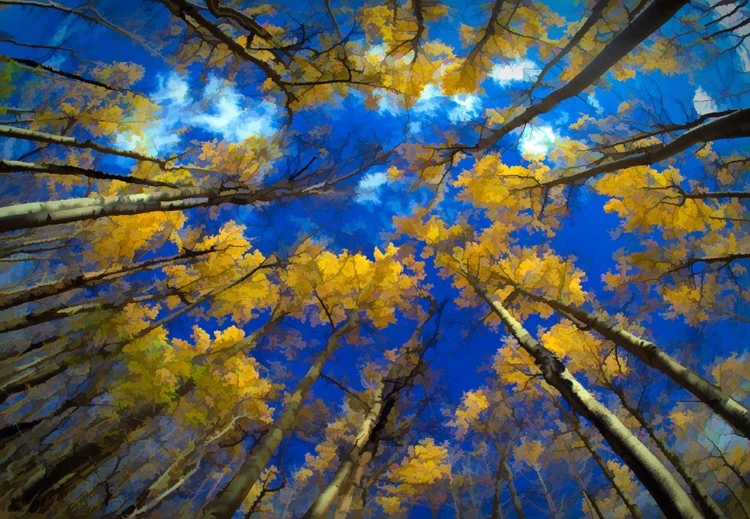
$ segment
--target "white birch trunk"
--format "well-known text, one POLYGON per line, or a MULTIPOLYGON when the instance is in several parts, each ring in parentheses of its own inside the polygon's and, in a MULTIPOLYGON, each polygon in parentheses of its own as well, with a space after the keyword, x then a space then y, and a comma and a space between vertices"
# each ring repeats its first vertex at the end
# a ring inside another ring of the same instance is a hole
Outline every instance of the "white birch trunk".
POLYGON ((364 449, 367 445, 378 421, 383 407, 381 386, 377 391, 373 404, 360 427, 354 443, 347 456, 340 464, 331 481, 317 497, 303 518, 318 519, 325 516, 328 510, 355 469, 364 449))
POLYGON ((521 347, 534 358, 546 382, 557 390, 576 412, 588 419, 600 432, 614 451, 631 469, 645 486, 667 517, 674 518, 702 518, 702 514, 689 496, 669 471, 649 449, 610 411, 579 383, 556 356, 536 341, 529 333, 502 305, 499 301, 493 301, 472 275, 465 276, 476 292, 489 304, 493 311, 504 323, 521 347))
POLYGON ((157 191, 149 193, 115 196, 74 198, 56 201, 23 203, 0 208, 0 232, 93 219, 104 216, 132 215, 158 211, 173 211, 208 205, 215 194, 211 189, 194 187, 157 191))
POLYGON ((524 295, 532 299, 546 304, 566 317, 571 317, 594 330, 603 337, 615 343, 648 365, 660 371, 711 408, 723 419, 745 437, 750 439, 750 411, 741 404, 692 370, 684 366, 653 343, 642 339, 630 333, 619 326, 609 324, 604 318, 597 316, 577 307, 534 294, 519 287, 515 287, 524 295))
POLYGON ((262 472, 268 464, 284 438, 292 429, 304 401, 309 391, 322 372, 322 368, 333 353, 339 346, 341 337, 353 327, 353 321, 349 321, 335 332, 328 341, 324 350, 319 353, 314 362, 288 399, 281 414, 270 427, 268 431, 253 449, 229 483, 216 497, 205 505, 201 511, 201 518, 230 519, 239 508, 250 490, 258 480, 262 472))

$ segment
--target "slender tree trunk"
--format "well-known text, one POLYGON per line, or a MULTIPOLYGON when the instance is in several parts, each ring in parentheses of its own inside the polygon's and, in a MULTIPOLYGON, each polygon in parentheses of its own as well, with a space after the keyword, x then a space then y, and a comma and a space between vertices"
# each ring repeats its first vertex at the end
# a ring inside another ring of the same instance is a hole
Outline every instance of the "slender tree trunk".
MULTIPOLYGON (((50 509, 55 500, 71 491, 106 459, 119 450, 130 434, 142 426, 150 419, 160 414, 167 408, 168 404, 142 406, 119 418, 117 427, 110 430, 106 435, 98 436, 96 440, 77 445, 65 456, 58 459, 53 467, 44 470, 25 485, 11 501, 11 510, 33 512, 50 509)), ((192 384, 183 384, 177 391, 178 397, 183 397, 193 389, 192 384)))
POLYGON ((119 513, 117 517, 126 517, 130 519, 146 513, 155 508, 165 499, 186 483, 198 470, 208 447, 231 431, 236 425, 237 418, 234 418, 224 427, 208 437, 199 445, 194 445, 186 451, 181 452, 172 464, 150 483, 132 503, 119 513), (165 488, 165 486, 173 476, 172 472, 179 467, 183 471, 174 483, 165 488), (151 495, 160 488, 164 489, 156 495, 151 495), (194 458, 188 465, 188 458, 194 458))
POLYGON ((515 479, 512 472, 512 468, 508 466, 507 460, 503 459, 501 462, 502 467, 505 469, 508 479, 509 490, 511 495, 511 499, 518 519, 525 519, 525 515, 522 506, 520 496, 517 490, 515 483, 515 479))
POLYGON ((630 404, 624 392, 619 388, 610 383, 609 387, 618 397, 624 409, 630 413, 638 422, 657 446, 666 459, 672 464, 678 473, 687 484, 694 498, 708 519, 726 519, 724 514, 718 505, 699 482, 692 476, 679 458, 666 444, 662 439, 658 437, 654 428, 645 418, 639 410, 630 404))
POLYGON ((493 498, 491 515, 491 519, 502 519, 503 515, 500 499, 501 490, 500 485, 502 478, 505 471, 502 460, 498 464, 493 483, 493 498))
POLYGON ((0 311, 19 305, 29 303, 45 298, 58 295, 74 289, 90 287, 98 283, 115 279, 146 269, 190 259, 215 252, 213 249, 203 251, 190 251, 168 257, 146 260, 116 269, 108 268, 93 272, 89 272, 73 277, 58 280, 53 282, 43 283, 12 292, 0 293, 0 311))
POLYGON ((544 65, 535 82, 530 89, 532 91, 542 84, 542 81, 547 73, 562 59, 570 53, 580 42, 583 38, 602 17, 605 10, 611 0, 598 0, 594 6, 589 16, 561 51, 555 55, 555 57, 544 65))
POLYGON ((209 189, 196 187, 180 188, 138 194, 113 196, 74 198, 55 201, 22 203, 0 208, 0 232, 31 228, 95 219, 108 216, 134 215, 160 211, 178 211, 215 204, 212 198, 217 194, 209 189))
POLYGON ((633 501, 620 486, 617 482, 614 475, 605 462, 593 446, 589 440, 577 425, 573 425, 574 431, 603 473, 616 493, 620 498, 634 519, 641 519, 643 516, 633 501))
POLYGON ((330 507, 342 490, 354 471, 360 464, 363 455, 367 450, 374 456, 378 448, 380 433, 396 404, 399 393, 414 377, 428 347, 432 344, 433 340, 421 341, 419 337, 428 321, 436 314, 437 309, 435 301, 431 300, 430 310, 426 319, 417 327, 412 336, 405 344, 403 349, 391 365, 375 391, 370 408, 347 455, 343 458, 331 481, 317 497, 304 515, 304 519, 325 517, 330 507))
POLYGON ((290 396, 280 416, 274 421, 269 430, 252 450, 229 483, 216 497, 204 506, 201 512, 201 518, 230 519, 239 507, 270 461, 283 439, 292 429, 304 401, 313 384, 319 377, 325 364, 329 358, 339 346, 341 337, 353 328, 355 322, 350 320, 331 335, 326 346, 318 355, 310 368, 290 396))
POLYGON ((341 463, 330 482, 314 501, 303 517, 307 519, 324 517, 333 502, 352 473, 358 462, 363 451, 370 441, 373 432, 381 417, 381 412, 383 408, 382 395, 383 389, 381 385, 377 390, 373 403, 358 431, 354 444, 345 458, 341 463))
POLYGON ((358 516, 361 508, 360 506, 352 513, 352 509, 355 499, 355 494, 358 489, 366 468, 372 458, 372 452, 365 452, 359 459, 350 479, 346 486, 346 490, 340 498, 334 514, 334 519, 346 519, 354 516, 358 516))
POLYGON ((532 465, 532 468, 536 474, 539 480, 549 509, 552 514, 555 518, 559 518, 559 514, 555 504, 552 496, 547 487, 544 479, 539 468, 535 465, 532 465))
POLYGON ((518 291, 529 298, 546 304, 563 315, 589 327, 605 338, 615 343, 648 365, 660 371, 702 401, 746 438, 750 438, 750 411, 741 404, 692 370, 684 366, 653 343, 639 338, 616 325, 611 325, 603 318, 590 313, 580 308, 552 299, 536 295, 526 290, 514 285, 518 291))
POLYGON ((101 171, 64 164, 36 163, 8 160, 0 160, 0 173, 25 171, 37 174, 44 173, 56 175, 85 177, 90 179, 102 181, 109 181, 113 180, 136 185, 141 185, 155 187, 179 188, 179 186, 166 182, 154 181, 130 176, 118 175, 101 171))
POLYGON ((631 469, 649 491, 666 516, 677 518, 700 518, 702 514, 687 494, 668 470, 622 422, 575 379, 558 357, 533 339, 529 333, 499 302, 492 299, 473 276, 465 275, 467 279, 474 289, 491 307, 493 311, 503 322, 519 344, 535 361, 547 383, 558 390, 562 396, 576 412, 588 419, 601 433, 615 452, 631 469))
POLYGON ((462 507, 460 497, 454 484, 452 473, 452 465, 450 465, 449 479, 449 483, 451 491, 451 495, 454 505, 455 519, 462 519, 463 515, 462 507))
POLYGON ((5 137, 43 143, 70 147, 82 149, 88 149, 102 153, 129 158, 134 160, 152 162, 164 166, 169 159, 162 159, 132 151, 125 150, 100 144, 90 140, 84 141, 78 141, 73 137, 51 134, 43 132, 14 127, 0 124, 0 137, 5 137))
POLYGON ((553 400, 553 405, 555 405, 568 423, 576 437, 582 442, 584 446, 601 470, 612 487, 634 519, 640 519, 643 517, 640 511, 632 500, 616 481, 614 475, 604 460, 581 429, 580 424, 576 416, 564 409, 560 402, 553 400))
MULTIPOLYGON (((69 492, 81 481, 107 459, 119 450, 131 434, 151 419, 161 414, 169 407, 169 402, 157 405, 145 404, 122 414, 115 425, 108 430, 107 434, 98 436, 93 440, 77 445, 65 456, 60 457, 55 465, 40 472, 38 477, 30 479, 14 498, 12 504, 13 510, 26 510, 32 512, 45 509, 57 498, 69 492)), ((224 350, 219 350, 216 355, 221 363, 230 357, 227 353, 234 355, 256 343, 258 339, 276 325, 285 314, 281 312, 244 340, 224 350)), ((186 379, 174 391, 178 398, 184 398, 193 391, 195 385, 193 379, 186 379)), ((214 355, 197 356, 193 363, 201 365, 205 363, 206 358, 215 361, 214 355)))
POLYGON ((575 478, 587 504, 595 517, 599 519, 604 519, 604 515, 602 514, 601 510, 595 500, 594 496, 589 493, 585 485, 581 479, 579 474, 575 472, 575 478))

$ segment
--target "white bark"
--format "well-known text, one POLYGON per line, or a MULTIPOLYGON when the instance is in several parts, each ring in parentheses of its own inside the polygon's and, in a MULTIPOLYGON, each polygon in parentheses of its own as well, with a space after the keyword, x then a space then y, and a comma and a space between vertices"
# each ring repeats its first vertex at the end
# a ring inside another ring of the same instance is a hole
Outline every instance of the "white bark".
POLYGON ((311 506, 303 517, 316 519, 323 518, 355 468, 363 450, 366 446, 379 419, 383 407, 382 398, 382 385, 377 391, 373 404, 360 427, 354 443, 347 456, 341 463, 328 485, 317 497, 311 506))
POLYGON ((616 454, 628 465, 648 490, 659 506, 668 517, 681 518, 702 518, 702 514, 689 496, 669 471, 649 449, 611 412, 577 381, 560 360, 549 350, 532 338, 528 332, 499 302, 492 299, 473 276, 464 275, 477 293, 489 304, 495 314, 500 318, 523 349, 532 356, 539 367, 546 382, 557 389, 574 410, 589 420, 600 432, 616 454))
POLYGON ((605 319, 574 306, 534 294, 516 286, 520 292, 531 299, 544 303, 568 318, 572 318, 589 327, 605 338, 615 343, 648 365, 660 371, 706 404, 743 436, 750 438, 750 411, 737 401, 724 393, 721 389, 702 377, 692 370, 684 366, 653 343, 640 338, 618 326, 609 324, 605 319))
POLYGON ((131 215, 157 211, 172 211, 207 205, 214 192, 205 188, 192 187, 172 190, 165 190, 138 194, 115 196, 74 198, 56 201, 23 203, 0 208, 0 232, 58 224, 97 218, 102 216, 131 215))
POLYGON ((355 322, 349 321, 335 332, 329 339, 324 350, 320 352, 307 372, 288 399, 281 414, 270 427, 268 431, 255 446, 227 486, 212 500, 205 505, 201 512, 201 518, 230 519, 239 508, 254 484, 258 481, 261 474, 270 461, 283 439, 292 429, 304 401, 314 382, 318 379, 327 360, 339 346, 341 337, 353 328, 355 322))

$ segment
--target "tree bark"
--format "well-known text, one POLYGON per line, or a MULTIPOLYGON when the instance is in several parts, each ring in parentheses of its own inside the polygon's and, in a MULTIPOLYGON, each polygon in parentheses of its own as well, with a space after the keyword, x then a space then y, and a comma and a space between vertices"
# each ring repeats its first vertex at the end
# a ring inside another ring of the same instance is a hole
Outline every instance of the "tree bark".
POLYGON ((699 518, 703 515, 687 494, 668 470, 622 422, 575 379, 556 355, 536 341, 529 333, 502 305, 499 301, 493 301, 474 276, 463 274, 479 296, 485 300, 495 314, 499 317, 522 348, 534 359, 547 383, 559 391, 561 395, 577 413, 588 419, 601 433, 615 452, 631 469, 648 490, 667 517, 683 518, 699 518))
POLYGON ((617 395, 625 410, 631 414, 648 434, 651 439, 689 487, 692 495, 707 518, 712 519, 726 519, 724 514, 717 504, 704 488, 702 484, 695 480, 676 454, 670 449, 662 439, 657 436, 654 427, 650 424, 639 410, 629 403, 624 392, 618 387, 610 383, 609 388, 617 395))
POLYGON ((515 483, 515 479, 512 473, 511 467, 509 467, 506 459, 502 459, 500 463, 501 463, 506 472, 508 479, 509 490, 511 495, 511 499, 518 519, 525 519, 525 516, 521 502, 520 496, 517 490, 515 483))
POLYGON ((341 337, 355 326, 355 321, 349 320, 337 330, 333 334, 329 339, 326 346, 317 356, 312 365, 291 394, 280 416, 274 421, 269 430, 252 450, 229 483, 218 495, 204 506, 201 511, 201 518, 230 519, 239 508, 248 493, 259 478, 263 470, 268 464, 285 436, 291 431, 304 401, 313 384, 319 377, 326 362, 339 346, 341 337))
POLYGON ((615 492, 619 497, 634 519, 641 519, 643 516, 633 501, 620 486, 616 481, 614 475, 604 460, 581 430, 577 419, 559 405, 557 406, 572 428, 576 436, 580 439, 584 446, 601 470, 615 492))
POLYGON ((44 143, 48 144, 65 146, 83 149, 88 149, 102 153, 129 158, 135 160, 152 162, 162 166, 170 159, 161 159, 148 155, 103 145, 90 140, 80 141, 73 137, 51 134, 43 132, 18 128, 0 124, 0 137, 5 137, 44 143))
POLYGON ((579 474, 575 473, 575 478, 584 497, 584 498, 592 512, 592 514, 598 519, 604 519, 604 516, 601 511, 593 495, 588 492, 585 485, 581 479, 579 474))
POLYGON ((35 163, 11 160, 0 160, 0 173, 24 172, 39 173, 43 173, 66 176, 76 176, 88 178, 94 180, 107 181, 114 180, 129 184, 146 186, 178 189, 180 186, 166 182, 156 181, 130 176, 118 175, 97 170, 64 164, 40 163, 35 163))
POLYGON ((0 293, 0 311, 23 304, 30 303, 45 298, 58 295, 74 289, 90 287, 97 283, 122 277, 147 268, 151 268, 197 257, 218 251, 210 249, 202 251, 187 251, 173 256, 146 260, 115 269, 107 268, 93 272, 88 272, 75 276, 48 283, 42 283, 12 292, 0 293))
POLYGON ((415 330, 411 337, 404 345, 404 349, 393 362, 377 388, 369 411, 360 427, 354 442, 346 456, 342 460, 330 482, 316 498, 303 517, 308 519, 324 517, 335 500, 351 477, 353 472, 357 468, 364 453, 369 450, 371 457, 377 452, 380 434, 396 404, 400 391, 409 384, 416 374, 426 351, 435 341, 438 327, 430 340, 423 340, 419 338, 429 320, 438 312, 435 300, 432 299, 427 317, 415 330))
POLYGON ((302 518, 307 519, 324 517, 328 510, 335 500, 342 488, 353 472, 362 453, 370 441, 372 433, 380 419, 383 408, 382 393, 382 386, 377 391, 372 405, 359 429, 353 445, 346 456, 342 461, 331 480, 320 494, 316 498, 302 518))
MULTIPOLYGON (((27 483, 13 500, 12 508, 16 510, 26 510, 32 512, 47 509, 59 496, 64 495, 108 458, 118 451, 129 435, 151 419, 161 414, 169 407, 169 402, 156 405, 144 404, 120 416, 116 425, 109 430, 107 434, 74 447, 68 455, 58 460, 53 467, 43 469, 43 475, 27 483)), ((244 349, 248 349, 281 319, 283 314, 272 319, 244 340, 227 349, 235 354, 244 349)), ((184 398, 192 392, 195 386, 193 379, 188 379, 181 382, 175 389, 175 395, 179 398, 184 398)), ((227 359, 221 356, 221 362, 227 359)), ((218 353, 224 353, 224 349, 218 353)))
POLYGON ((639 338, 616 325, 611 325, 603 318, 590 313, 580 308, 552 299, 537 295, 514 285, 519 292, 530 299, 546 304, 563 315, 589 327, 606 339, 612 341, 642 361, 647 365, 660 371, 706 404, 744 437, 750 438, 750 411, 741 404, 692 370, 684 366, 653 343, 639 338))
POLYGON ((502 510, 500 498, 501 489, 500 486, 505 469, 503 465, 503 460, 500 460, 493 481, 493 497, 491 515, 491 519, 503 519, 504 516, 502 510))
POLYGON ((210 189, 195 187, 157 191, 148 193, 114 196, 75 198, 56 201, 23 203, 0 208, 0 232, 39 227, 94 219, 105 216, 114 216, 133 215, 159 211, 176 211, 216 204, 211 198, 217 193, 210 189))

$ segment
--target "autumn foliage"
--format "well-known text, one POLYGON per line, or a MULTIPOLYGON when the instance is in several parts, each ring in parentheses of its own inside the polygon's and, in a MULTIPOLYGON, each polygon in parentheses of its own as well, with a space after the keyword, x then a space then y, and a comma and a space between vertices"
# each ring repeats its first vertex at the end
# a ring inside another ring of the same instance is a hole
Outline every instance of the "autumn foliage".
POLYGON ((748 349, 748 147, 750 132, 748 13, 743 2, 629 1, 540 2, 529 0, 457 3, 432 0, 275 2, 161 0, 154 2, 0 0, 0 517, 493 517, 750 517, 750 353, 748 349))

